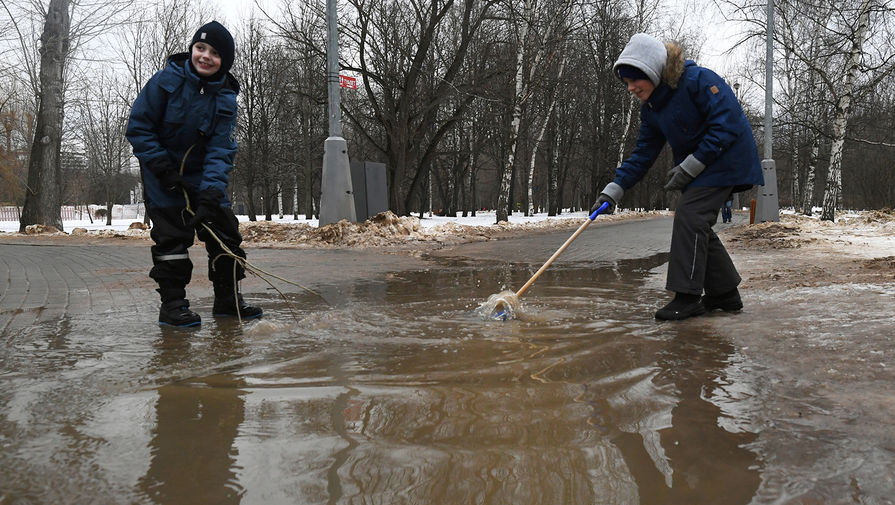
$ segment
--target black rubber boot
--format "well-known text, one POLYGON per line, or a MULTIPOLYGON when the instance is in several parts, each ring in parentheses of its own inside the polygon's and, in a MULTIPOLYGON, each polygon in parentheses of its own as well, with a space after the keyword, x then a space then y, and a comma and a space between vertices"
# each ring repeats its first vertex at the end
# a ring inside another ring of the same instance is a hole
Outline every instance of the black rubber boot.
POLYGON ((680 320, 703 314, 706 310, 701 301, 699 295, 695 295, 682 293, 676 293, 675 298, 665 306, 658 310, 655 314, 655 318, 661 320, 680 320))
POLYGON ((224 295, 220 293, 215 289, 216 294, 213 309, 213 316, 238 316, 243 319, 254 319, 262 316, 263 310, 259 307, 248 305, 244 300, 241 294, 234 295, 231 287, 228 295, 224 295))
POLYGON ((159 325, 165 325, 183 327, 197 326, 201 323, 201 319, 199 315, 189 309, 189 302, 185 297, 185 287, 165 285, 165 287, 161 287, 156 290, 160 295, 162 303, 159 314, 159 325))
POLYGON ((187 327, 196 326, 201 324, 201 319, 199 315, 189 309, 189 301, 185 299, 179 299, 163 303, 161 306, 159 314, 159 324, 181 327, 187 327))
POLYGON ((720 309, 724 311, 734 311, 741 310, 743 306, 742 300, 737 288, 734 289, 723 294, 715 296, 705 295, 702 299, 702 303, 706 310, 711 311, 716 309, 720 309))

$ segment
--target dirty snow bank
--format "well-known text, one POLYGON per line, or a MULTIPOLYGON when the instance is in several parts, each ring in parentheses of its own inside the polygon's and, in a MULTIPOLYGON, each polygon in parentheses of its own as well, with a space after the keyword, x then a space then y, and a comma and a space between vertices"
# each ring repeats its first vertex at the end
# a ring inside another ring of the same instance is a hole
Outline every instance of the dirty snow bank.
MULTIPOLYGON (((317 227, 317 220, 276 219, 271 221, 248 221, 247 216, 239 216, 240 228, 246 245, 260 247, 316 248, 341 247, 365 248, 370 247, 438 247, 460 243, 490 240, 529 232, 577 227, 587 219, 587 212, 577 212, 554 216, 538 215, 532 216, 512 215, 507 222, 496 223, 495 212, 480 212, 474 217, 455 217, 433 216, 422 219, 411 216, 398 216, 388 210, 360 223, 342 221, 321 227, 317 227)), ((114 222, 112 226, 65 223, 66 229, 71 231, 70 235, 85 238, 149 238, 149 231, 141 222, 114 222)), ((601 222, 622 220, 639 219, 668 214, 668 212, 630 212, 598 217, 601 222)), ((25 234, 11 233, 12 236, 30 235, 69 236, 51 227, 36 225, 27 227, 25 234)), ((7 231, 18 230, 8 226, 7 231)))
MULTIPOLYGON (((317 227, 302 223, 243 222, 240 228, 246 243, 258 246, 295 247, 313 248, 322 247, 364 247, 441 246, 468 242, 483 241, 534 231, 580 226, 587 214, 569 217, 533 218, 520 221, 494 224, 494 215, 490 216, 489 224, 484 224, 479 217, 474 224, 463 224, 463 218, 441 218, 440 222, 424 224, 419 218, 411 216, 398 216, 388 211, 379 214, 362 223, 351 223, 342 221, 321 227, 317 227)), ((659 215, 659 213, 631 213, 600 217, 600 221, 639 218, 659 215)))
POLYGON ((816 216, 810 217, 783 212, 780 221, 728 228, 718 233, 731 253, 744 281, 743 287, 760 290, 773 290, 861 283, 895 283, 895 211, 886 210, 843 213, 836 222, 822 221, 816 216))

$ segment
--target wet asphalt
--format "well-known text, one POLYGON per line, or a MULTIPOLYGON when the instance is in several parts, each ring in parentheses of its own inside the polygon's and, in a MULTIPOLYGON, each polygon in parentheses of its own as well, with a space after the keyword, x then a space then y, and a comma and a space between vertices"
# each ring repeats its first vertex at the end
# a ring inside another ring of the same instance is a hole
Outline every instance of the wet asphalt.
POLYGON ((0 505, 52 503, 429 503, 664 503, 891 503, 893 454, 891 384, 891 286, 841 287, 743 294, 748 306, 741 314, 717 313, 681 322, 656 323, 651 314, 665 298, 663 272, 671 230, 670 216, 637 221, 592 223, 526 294, 534 318, 495 324, 470 318, 471 308, 501 288, 517 289, 572 233, 575 228, 430 250, 247 248, 249 261, 269 275, 273 285, 251 275, 242 286, 247 299, 266 308, 264 319, 246 324, 211 317, 212 293, 202 244, 190 249, 195 271, 187 294, 203 321, 201 329, 169 332, 159 328, 148 240, 0 237, 0 505), (831 322, 830 307, 858 296, 862 311, 849 305, 831 322))
MULTIPOLYGON (((37 237, 4 237, 0 234, 0 334, 9 335, 38 324, 52 324, 73 315, 112 313, 132 314, 136 326, 152 321, 158 310, 156 285, 147 275, 152 265, 148 241, 108 239, 86 244, 61 238, 37 237)), ((338 302, 343 286, 360 281, 370 281, 392 272, 421 271, 439 267, 439 258, 463 258, 469 261, 493 261, 537 265, 547 260, 574 230, 542 232, 505 240, 464 244, 419 255, 376 249, 280 249, 247 247, 248 261, 265 272, 300 285, 274 281, 275 289, 285 293, 302 293, 308 288, 338 302)), ((582 262, 608 262, 649 257, 667 251, 670 238, 671 217, 631 222, 593 224, 558 258, 555 264, 582 262)), ((207 268, 204 248, 197 242, 190 250, 194 268, 188 294, 194 309, 210 309, 212 292, 206 276, 207 268)), ((247 298, 257 292, 270 293, 274 288, 259 277, 249 276, 241 286, 247 298)))

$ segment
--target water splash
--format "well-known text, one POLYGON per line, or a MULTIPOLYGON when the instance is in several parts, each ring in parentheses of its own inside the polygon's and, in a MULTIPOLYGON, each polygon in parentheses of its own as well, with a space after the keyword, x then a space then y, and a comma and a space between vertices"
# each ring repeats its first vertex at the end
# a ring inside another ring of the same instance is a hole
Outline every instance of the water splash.
POLYGON ((475 310, 475 313, 484 320, 500 320, 504 321, 514 319, 523 312, 521 312, 522 307, 519 299, 513 291, 505 290, 495 294, 493 294, 475 310))

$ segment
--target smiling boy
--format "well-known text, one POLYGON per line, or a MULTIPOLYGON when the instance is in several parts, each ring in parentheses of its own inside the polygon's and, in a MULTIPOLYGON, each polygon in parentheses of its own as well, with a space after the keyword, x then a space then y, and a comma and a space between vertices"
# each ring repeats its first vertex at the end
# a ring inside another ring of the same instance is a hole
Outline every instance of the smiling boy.
POLYGON ((237 147, 232 135, 236 122, 238 82, 229 71, 234 61, 235 49, 232 36, 223 25, 213 20, 199 28, 192 39, 188 52, 171 56, 166 67, 150 78, 135 100, 127 126, 126 135, 140 164, 148 215, 153 223, 150 235, 154 242, 151 249, 153 265, 149 275, 157 282, 161 301, 159 325, 196 326, 202 322, 200 316, 191 310, 185 289, 191 278, 192 266, 188 251, 196 236, 205 243, 208 256, 208 276, 213 285, 215 298, 212 313, 216 316, 239 316, 244 319, 260 317, 263 310, 246 304, 236 286, 245 275, 243 266, 225 251, 217 239, 232 253, 244 259, 246 254, 240 247, 242 240, 226 191, 237 147), (218 237, 211 237, 206 226, 218 237))

